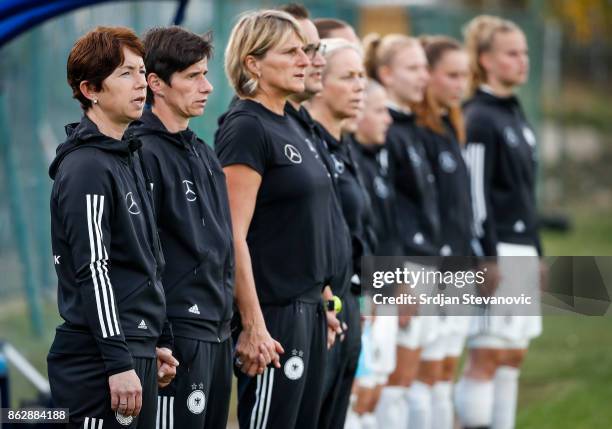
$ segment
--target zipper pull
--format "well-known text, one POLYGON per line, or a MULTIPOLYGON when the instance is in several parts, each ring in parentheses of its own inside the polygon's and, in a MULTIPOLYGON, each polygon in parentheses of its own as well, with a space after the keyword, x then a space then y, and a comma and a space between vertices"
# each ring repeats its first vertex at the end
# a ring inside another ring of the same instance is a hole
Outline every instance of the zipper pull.
POLYGON ((206 226, 204 218, 202 216, 201 220, 202 222, 202 226, 205 227, 206 226))

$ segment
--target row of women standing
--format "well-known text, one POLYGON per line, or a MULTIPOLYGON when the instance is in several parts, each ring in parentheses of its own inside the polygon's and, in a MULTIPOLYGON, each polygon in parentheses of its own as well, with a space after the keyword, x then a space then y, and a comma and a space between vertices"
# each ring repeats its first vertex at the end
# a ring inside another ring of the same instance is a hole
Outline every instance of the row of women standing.
MULTIPOLYGON (((225 54, 225 70, 238 98, 220 119, 215 139, 216 157, 188 128, 188 119, 202 114, 212 88, 205 78, 211 42, 179 29, 149 32, 143 47, 130 30, 97 29, 77 42, 69 60, 69 82, 86 115, 80 123, 70 128, 67 144, 62 145, 50 173, 55 180, 52 202, 53 246, 58 274, 60 313, 66 322, 59 328, 49 358, 49 375, 56 405, 70 407, 73 427, 174 427, 224 427, 227 417, 232 365, 238 378, 238 419, 243 428, 343 428, 360 350, 360 257, 380 250, 412 255, 415 248, 429 249, 424 254, 471 252, 471 203, 466 170, 459 149, 463 137, 458 106, 462 88, 446 73, 432 104, 427 105, 423 117, 431 123, 429 137, 412 153, 410 135, 395 127, 399 140, 384 157, 372 144, 382 144, 391 121, 384 100, 391 102, 394 125, 414 129, 411 99, 388 98, 381 85, 367 81, 362 50, 352 39, 330 38, 320 41, 320 32, 336 32, 356 39, 351 29, 334 21, 312 22, 304 8, 292 6, 285 12, 270 10, 245 14, 234 27, 225 54), (234 292, 233 355, 229 345, 230 293, 234 292), (430 172, 403 165, 407 152, 413 165, 430 163, 430 172), (146 83, 151 108, 142 113, 146 83), (397 205, 388 204, 392 195, 404 192, 397 205), (444 182, 443 172, 457 174, 444 182), (446 194, 452 203, 444 211, 446 194), (142 121, 125 128, 143 114, 142 121), (84 373, 90 381, 80 385, 84 373), (451 110, 449 120, 440 114, 451 110)), ((412 39, 408 39, 422 63, 403 72, 418 77, 396 82, 396 88, 408 86, 424 100, 428 64, 412 39)), ((391 57, 376 64, 376 76, 385 87, 384 73, 398 72, 391 57)), ((445 47, 429 67, 443 61, 445 51, 462 52, 460 46, 445 39, 430 44, 445 47)), ((439 363, 429 372, 439 374, 439 363)))
MULTIPOLYGON (((487 273, 487 284, 503 296, 520 286, 536 296, 539 283, 537 261, 540 250, 535 209, 535 176, 537 156, 534 135, 514 94, 515 88, 526 81, 528 72, 527 44, 523 32, 513 23, 496 17, 479 16, 465 27, 466 44, 443 36, 412 38, 403 35, 369 36, 366 41, 366 66, 369 76, 385 87, 389 112, 393 119, 384 144, 379 150, 378 181, 385 181, 392 192, 383 194, 393 199, 389 216, 394 217, 388 237, 398 237, 399 254, 409 257, 406 266, 415 271, 440 269, 430 258, 410 260, 410 256, 476 256, 487 273), (518 263, 507 256, 532 256, 529 262, 518 263), (470 99, 462 105, 469 86, 470 99)), ((541 317, 526 317, 510 312, 503 317, 488 308, 484 316, 472 317, 423 315, 418 308, 414 314, 400 314, 400 318, 378 317, 372 322, 366 322, 365 353, 358 376, 356 401, 350 416, 350 428, 386 427, 452 429, 456 415, 463 427, 513 428, 515 420, 519 370, 530 340, 540 334, 541 317), (470 357, 456 389, 454 383, 458 364, 466 339, 470 357), (393 354, 388 345, 397 346, 395 359, 384 358, 393 354)), ((371 196, 381 198, 380 191, 371 196)))

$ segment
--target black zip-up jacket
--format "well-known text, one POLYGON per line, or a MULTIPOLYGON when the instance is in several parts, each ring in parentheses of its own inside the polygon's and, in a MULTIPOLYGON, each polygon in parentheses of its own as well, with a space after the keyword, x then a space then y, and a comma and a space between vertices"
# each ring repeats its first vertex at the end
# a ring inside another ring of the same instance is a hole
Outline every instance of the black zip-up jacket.
POLYGON ((167 303, 167 314, 172 324, 174 335, 206 341, 223 341, 229 337, 233 303, 233 270, 234 266, 231 222, 225 176, 214 152, 189 129, 176 133, 169 132, 160 120, 151 110, 146 109, 139 123, 130 128, 143 144, 142 153, 146 171, 152 182, 152 192, 160 238, 166 261, 163 279, 167 303))
POLYGON ((438 203, 438 193, 434 175, 420 135, 420 129, 416 124, 414 115, 389 108, 389 112, 393 120, 387 133, 386 146, 389 151, 389 167, 396 194, 395 198, 396 216, 402 255, 409 256, 438 256, 440 247, 440 219, 438 203))
POLYGON ((337 174, 337 186, 343 213, 352 238, 352 249, 353 269, 358 278, 353 282, 356 286, 353 291, 360 292, 361 258, 372 254, 372 250, 376 245, 376 239, 372 225, 371 202, 364 183, 354 152, 347 135, 343 135, 340 142, 334 138, 321 124, 317 123, 317 129, 326 143, 337 174))
POLYGON ((374 255, 385 256, 392 256, 401 255, 397 227, 397 216, 395 200, 395 192, 389 171, 389 151, 385 146, 372 144, 368 145, 360 144, 354 135, 349 137, 361 171, 364 184, 372 204, 372 226, 376 239, 376 246, 373 250, 374 255))
POLYGON ((440 252, 441 256, 474 256, 473 242, 474 238, 472 206, 470 191, 470 180, 468 172, 463 156, 461 147, 451 123, 446 115, 442 117, 445 130, 445 134, 440 134, 429 129, 421 128, 421 132, 426 152, 436 180, 441 231, 440 252))
POLYGON ((67 140, 58 147, 56 157, 50 167, 49 174, 54 181, 50 203, 51 217, 52 247, 58 280, 58 309, 65 322, 57 328, 55 340, 51 348, 51 353, 68 354, 101 355, 108 375, 133 369, 133 357, 155 357, 155 346, 171 346, 171 338, 166 316, 165 298, 160 276, 164 262, 154 221, 152 205, 137 152, 140 142, 127 133, 122 140, 116 140, 100 133, 96 125, 86 115, 79 123, 66 126, 67 140))
POLYGON ((337 180, 338 176, 335 170, 326 142, 319 133, 315 122, 304 107, 297 110, 287 102, 285 110, 292 120, 294 120, 298 130, 310 148, 316 152, 316 156, 323 162, 334 185, 334 197, 328 209, 329 217, 328 225, 329 229, 328 237, 329 241, 328 245, 332 252, 329 264, 328 283, 331 287, 334 294, 342 297, 348 289, 353 271, 352 258, 351 235, 343 215, 337 180))
POLYGON ((534 245, 542 255, 538 226, 535 191, 536 184, 537 162, 536 138, 523 112, 517 97, 513 96, 503 98, 495 96, 482 90, 478 90, 472 99, 467 102, 464 110, 465 114, 467 134, 466 161, 470 169, 476 232, 486 255, 497 256, 497 242, 534 245))

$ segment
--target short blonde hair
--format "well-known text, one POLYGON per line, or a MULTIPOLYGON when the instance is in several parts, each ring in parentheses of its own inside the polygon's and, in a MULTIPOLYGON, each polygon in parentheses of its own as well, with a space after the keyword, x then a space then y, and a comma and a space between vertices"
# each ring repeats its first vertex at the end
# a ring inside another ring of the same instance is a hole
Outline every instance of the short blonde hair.
POLYGON ((291 34, 295 34, 305 43, 306 39, 298 22, 288 13, 277 10, 262 10, 243 14, 232 30, 225 53, 225 73, 238 96, 243 97, 253 96, 257 90, 257 83, 258 77, 253 75, 246 67, 245 58, 250 55, 261 59, 271 49, 283 43, 291 34))
POLYGON ((349 49, 353 50, 358 53, 361 58, 363 58, 363 51, 361 47, 342 38, 326 38, 321 40, 321 48, 324 54, 324 56, 327 62, 323 72, 324 76, 330 67, 331 63, 331 58, 337 53, 344 50, 349 49))

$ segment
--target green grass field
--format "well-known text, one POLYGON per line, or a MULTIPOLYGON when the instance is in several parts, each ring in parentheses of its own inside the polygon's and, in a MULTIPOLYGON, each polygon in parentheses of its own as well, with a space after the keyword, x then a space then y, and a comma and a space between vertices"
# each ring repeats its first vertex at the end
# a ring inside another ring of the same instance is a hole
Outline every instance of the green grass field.
MULTIPOLYGON (((522 372, 517 427, 528 429, 607 429, 612 427, 612 408, 608 405, 612 394, 612 321, 608 318, 565 316, 547 316, 544 321, 544 334, 533 342, 522 372)), ((574 230, 568 234, 544 233, 545 252, 550 255, 612 255, 612 216, 604 212, 590 213, 579 211, 574 217, 574 230)), ((54 302, 44 304, 46 335, 42 338, 31 337, 24 302, 17 301, 0 304, 0 337, 13 343, 42 373, 46 374, 45 357, 53 336, 54 328, 59 322, 54 302)), ((17 406, 21 398, 31 398, 35 393, 20 376, 12 373, 13 406, 17 406)), ((233 405, 230 412, 236 413, 233 405)))
MULTIPOLYGON (((607 429, 612 427, 612 407, 608 406, 612 393, 612 320, 607 317, 547 316, 544 320, 543 335, 532 342, 520 379, 519 415, 517 421, 517 428, 534 429, 607 429)), ((573 212, 574 229, 568 234, 544 232, 544 251, 549 255, 595 256, 612 254, 612 217, 607 211, 589 212, 584 209, 573 212)))

